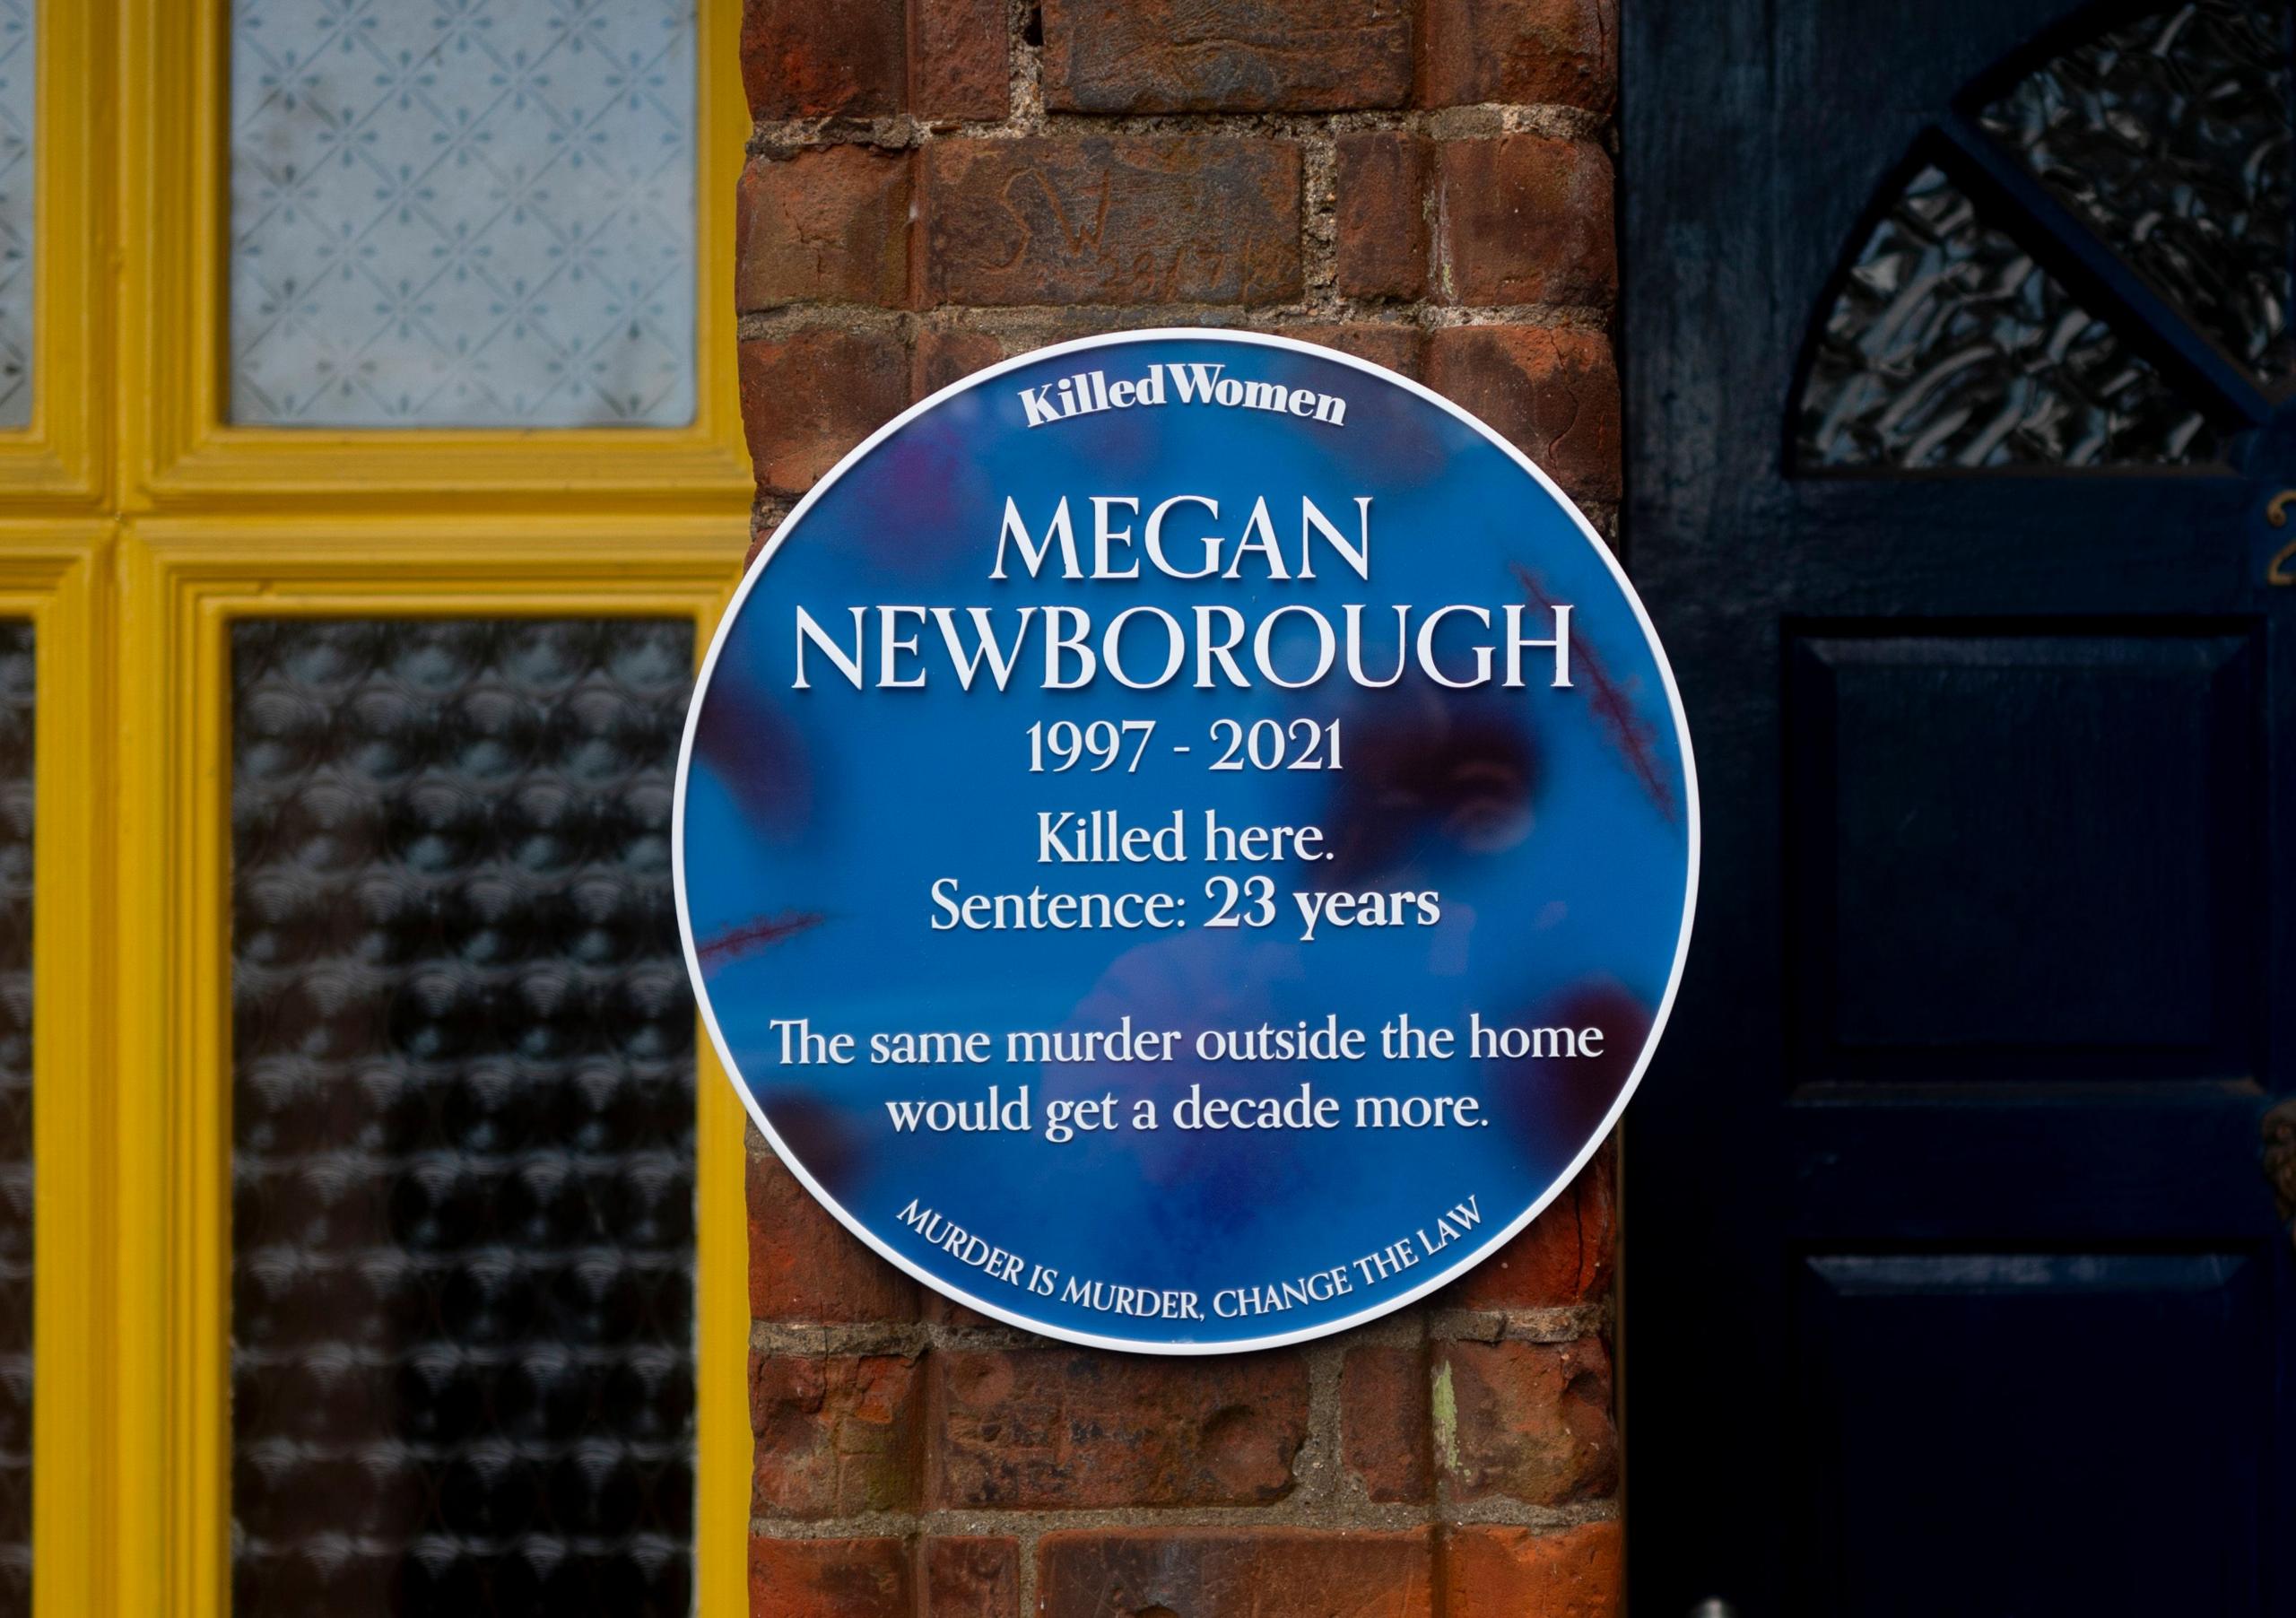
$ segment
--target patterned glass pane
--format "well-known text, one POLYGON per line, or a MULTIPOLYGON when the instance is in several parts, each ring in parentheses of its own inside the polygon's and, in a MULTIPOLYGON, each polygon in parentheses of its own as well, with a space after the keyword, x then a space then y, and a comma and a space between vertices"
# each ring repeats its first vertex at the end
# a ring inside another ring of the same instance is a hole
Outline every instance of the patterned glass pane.
POLYGON ((2127 23, 2060 56, 2023 80, 1981 115, 1987 129, 2019 152, 2042 180, 2222 345, 2266 376, 2284 377, 2296 362, 2296 335, 2289 331, 2292 263, 2288 7, 2283 0, 2197 0, 2127 23))
POLYGON ((0 1615, 16 1618, 30 1612, 33 1236, 30 933, 32 887, 34 684, 33 628, 18 620, 0 623, 0 1615))
POLYGON ((35 181, 33 152, 37 91, 36 0, 0 0, 0 428, 21 428, 30 423, 33 396, 33 259, 35 181))
POLYGON ((1917 174, 1859 250, 1822 332, 1799 403, 1797 451, 1805 467, 1938 468, 2203 462, 2214 451, 2206 423, 2106 326, 2085 312, 2005 233, 1983 222, 1966 196, 1933 168, 1917 174))
POLYGON ((244 622, 234 629, 233 1611, 240 1618, 411 1614, 686 1614, 692 1588, 694 1013, 677 944, 667 853, 674 759, 691 681, 691 625, 670 621, 244 622))
POLYGON ((231 419, 243 423, 340 427, 548 427, 685 424, 694 415, 696 0, 233 0, 230 297, 231 419))

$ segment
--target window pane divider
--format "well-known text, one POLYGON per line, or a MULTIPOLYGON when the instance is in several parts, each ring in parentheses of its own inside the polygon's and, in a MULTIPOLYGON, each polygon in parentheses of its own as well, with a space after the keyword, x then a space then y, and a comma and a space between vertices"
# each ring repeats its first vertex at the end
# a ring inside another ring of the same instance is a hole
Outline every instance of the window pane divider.
POLYGON ((108 1305, 118 1271, 104 1235, 113 1179, 103 1138, 113 1049, 105 1016, 109 818, 104 812, 106 754, 84 743, 108 725, 106 578, 112 541, 110 524, 91 520, 32 522, 0 520, 0 614, 32 622, 35 665, 31 1054, 33 1094, 32 1613, 39 1618, 110 1611, 109 1511, 118 1459, 109 1392, 108 1305))

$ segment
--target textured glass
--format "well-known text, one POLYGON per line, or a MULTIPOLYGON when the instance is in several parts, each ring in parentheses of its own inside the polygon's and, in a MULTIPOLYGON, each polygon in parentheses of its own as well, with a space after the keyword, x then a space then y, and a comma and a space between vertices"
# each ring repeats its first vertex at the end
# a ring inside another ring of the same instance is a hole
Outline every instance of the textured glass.
POLYGON ((2203 0, 2159 12, 2098 36, 2048 63, 1982 112, 1986 128, 2019 152, 2041 179, 2220 344, 2266 377, 2285 377, 2296 355, 2288 323, 2292 265, 2288 5, 2203 0))
POLYGON ((34 152, 37 82, 36 0, 0 0, 0 428, 21 428, 30 423, 33 395, 33 360, 35 187, 34 152))
POLYGON ((696 91, 694 0, 233 0, 231 89, 230 417, 242 423, 349 427, 549 427, 683 424, 693 418, 696 91))
POLYGON ((2205 422, 2107 326, 2083 310, 2005 234, 1980 221, 1970 201, 1934 168, 1918 173, 1860 249, 1822 329, 1799 403, 1797 456, 1805 467, 1974 468, 2022 465, 2084 465, 2207 461, 2213 445, 2205 422))
POLYGON ((0 1616, 18 1618, 30 1612, 33 1239, 30 921, 32 902, 34 632, 29 622, 0 621, 0 1616))
POLYGON ((694 1013, 676 937, 667 849, 674 761, 691 682, 691 626, 657 621, 243 622, 233 631, 233 1611, 237 1618, 430 1614, 686 1614, 692 1588, 694 1013))

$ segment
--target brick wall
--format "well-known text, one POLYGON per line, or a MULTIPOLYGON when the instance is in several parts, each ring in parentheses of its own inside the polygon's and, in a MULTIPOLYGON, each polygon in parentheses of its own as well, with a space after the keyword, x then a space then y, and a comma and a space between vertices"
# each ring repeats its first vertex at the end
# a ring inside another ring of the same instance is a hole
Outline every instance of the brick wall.
MULTIPOLYGON (((749 0, 742 48, 757 131, 742 185, 742 370, 762 536, 848 448, 905 404, 982 365, 1063 338, 1128 326, 1232 325, 1331 344, 1422 379, 1509 434, 1607 528, 1620 491, 1618 387, 1607 335, 1616 276, 1608 120, 1616 92, 1614 0, 749 0)), ((1609 1353, 1613 1171, 1607 1154, 1510 1249, 1425 1304, 1309 1347, 1213 1360, 1156 1360, 1063 1347, 957 1309, 883 1265, 815 1206, 752 1133, 749 1172, 755 1470, 751 1565, 756 1618, 1608 1618, 1619 1605, 1618 1454, 1609 1353)))

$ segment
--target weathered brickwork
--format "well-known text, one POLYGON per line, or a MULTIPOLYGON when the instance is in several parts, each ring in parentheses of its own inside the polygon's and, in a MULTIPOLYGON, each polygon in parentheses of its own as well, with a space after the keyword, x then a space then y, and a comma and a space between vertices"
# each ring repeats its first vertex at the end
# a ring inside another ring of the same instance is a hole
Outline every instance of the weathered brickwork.
POLYGON ((1419 375, 1422 366, 1476 392, 1477 403, 1605 522, 1618 497, 1617 381, 1607 335, 1617 279, 1608 119, 1617 94, 1613 0, 749 0, 743 65, 758 126, 742 189, 744 371, 766 526, 854 441, 900 405, 986 363, 1064 338, 1120 326, 1206 323, 1311 335, 1419 375))
POLYGON ((1509 1526, 1465 1527, 1447 1535, 1441 1569, 1448 1618, 1616 1618, 1622 1608, 1622 1535, 1616 1521, 1597 1521, 1545 1535, 1509 1526))
POLYGON ((1282 1501, 1296 1487, 1294 1464, 1309 1436, 1309 1393, 1306 1364, 1296 1356, 1260 1354, 1188 1360, 1177 1363, 1068 1347, 970 1350, 950 1346, 934 1354, 939 1402, 934 1448, 934 1504, 958 1509, 1006 1506, 1039 1509, 1187 1505, 1264 1505, 1282 1501))
POLYGON ((958 136, 930 143, 922 149, 925 207, 921 300, 929 306, 1005 307, 1031 304, 1275 304, 1295 300, 1301 291, 1301 151, 1291 141, 1217 135, 1088 135, 993 139, 958 136))
MULTIPOLYGON (((741 192, 742 377, 763 535, 844 452, 902 407, 985 365, 1058 340, 1126 326, 1206 325, 1280 332, 1376 361, 1461 400, 1537 458, 1606 526, 1621 491, 1618 383, 1609 336, 1617 280, 1609 117, 1617 100, 1613 0, 748 0, 743 68, 757 124, 741 192)), ((1292 1351, 1187 1360, 1114 1355, 1052 1344, 956 1307, 895 1273, 818 1208, 753 1134, 750 1144, 753 1613, 762 1618, 1615 1618, 1621 1608, 1620 1451, 1609 1345, 1616 1179, 1609 1151, 1500 1256, 1423 1303, 1353 1333, 1292 1351)))
POLYGON ((1409 0, 1253 0, 1248 4, 1205 4, 1198 0, 1045 0, 1044 104, 1052 110, 1103 113, 1346 110, 1402 107, 1409 100, 1413 84, 1414 8, 1409 0))

